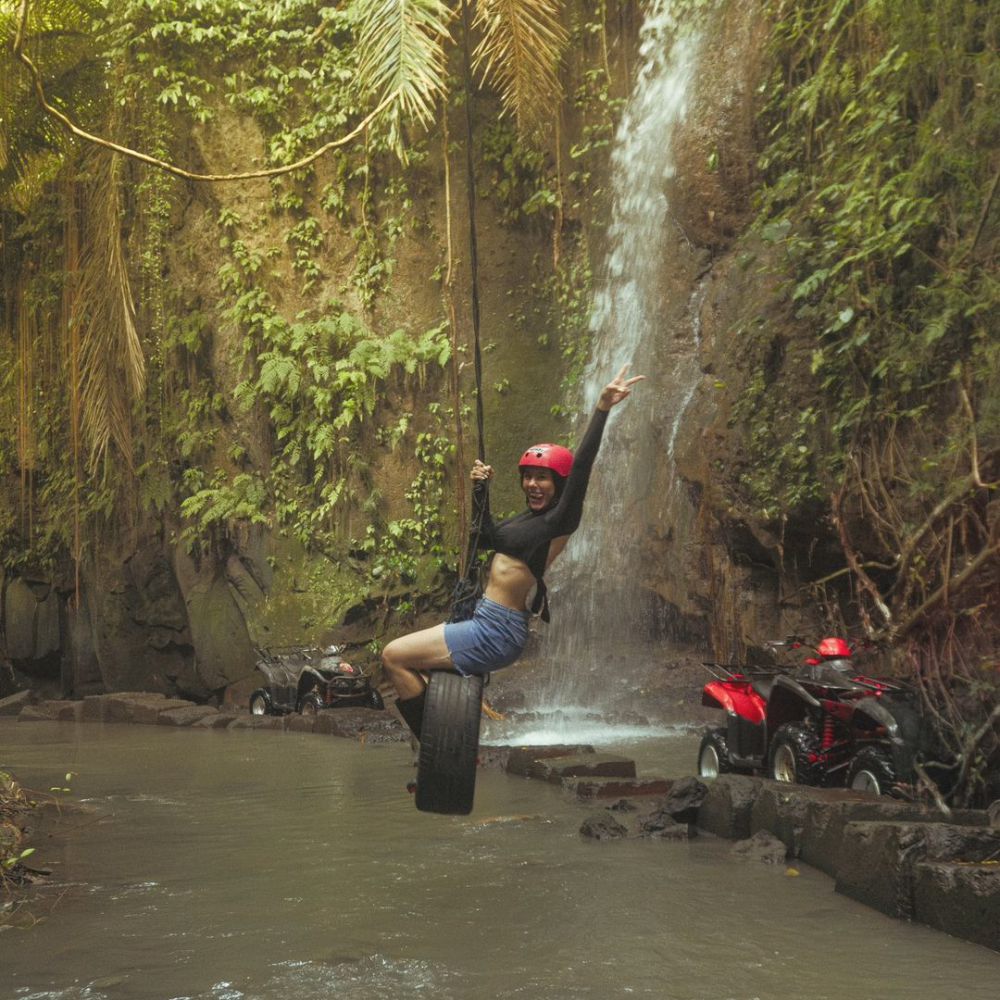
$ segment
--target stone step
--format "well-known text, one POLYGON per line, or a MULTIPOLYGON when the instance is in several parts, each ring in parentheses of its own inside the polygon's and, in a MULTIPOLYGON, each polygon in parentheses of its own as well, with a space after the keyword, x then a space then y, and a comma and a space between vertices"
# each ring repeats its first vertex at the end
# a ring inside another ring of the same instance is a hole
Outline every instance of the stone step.
POLYGON ((605 799, 615 799, 652 796, 667 796, 672 786, 673 780, 661 778, 636 778, 632 780, 612 777, 594 778, 596 777, 580 778, 573 783, 576 798, 581 801, 591 801, 605 799))
POLYGON ((18 721, 79 721, 82 717, 82 703, 64 700, 54 700, 25 705, 18 714, 18 721))
POLYGON ((585 754, 554 757, 536 761, 527 768, 524 776, 556 784, 562 784, 573 779, 584 778, 605 778, 634 779, 636 775, 635 760, 618 755, 590 753, 585 754))
MULTIPOLYGON (((505 769, 506 773, 523 776, 531 776, 528 772, 539 761, 555 758, 593 754, 595 749, 589 745, 578 744, 574 745, 521 746, 509 748, 506 760, 505 769)), ((496 747, 493 752, 498 752, 505 748, 496 747)))
POLYGON ((220 714, 215 707, 206 705, 189 704, 185 706, 172 708, 159 713, 157 720, 158 725, 168 725, 180 727, 190 726, 207 718, 212 719, 220 714))
POLYGON ((1000 951, 1000 881, 1000 859, 976 862, 956 861, 919 863, 914 867, 913 888, 913 918, 934 928, 1000 951))

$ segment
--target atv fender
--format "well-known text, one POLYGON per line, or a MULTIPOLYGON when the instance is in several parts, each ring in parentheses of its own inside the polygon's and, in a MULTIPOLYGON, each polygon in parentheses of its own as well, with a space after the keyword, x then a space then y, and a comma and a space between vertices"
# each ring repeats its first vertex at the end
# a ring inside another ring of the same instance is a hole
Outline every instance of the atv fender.
POLYGON ((817 709, 821 707, 820 701, 814 697, 811 693, 795 680, 785 675, 779 675, 775 680, 775 686, 784 689, 803 701, 810 706, 817 709))
POLYGON ((796 681, 785 675, 780 675, 775 678, 766 710, 768 733, 775 734, 780 727, 789 723, 802 721, 806 716, 809 708, 816 710, 821 709, 821 704, 812 694, 796 681))
POLYGON ((708 707, 717 707, 757 725, 763 723, 765 715, 765 703, 759 694, 751 689, 749 685, 734 687, 731 682, 715 681, 705 685, 702 696, 702 704, 708 707))
POLYGON ((875 698, 865 698, 856 703, 855 711, 866 715, 885 729, 890 740, 894 743, 899 744, 903 742, 897 721, 891 713, 875 698))
POLYGON ((918 752, 918 735, 912 719, 905 716, 902 720, 880 701, 874 698, 866 698, 857 704, 856 711, 861 712, 885 728, 888 739, 886 749, 890 752, 895 773, 904 781, 911 781, 918 752))

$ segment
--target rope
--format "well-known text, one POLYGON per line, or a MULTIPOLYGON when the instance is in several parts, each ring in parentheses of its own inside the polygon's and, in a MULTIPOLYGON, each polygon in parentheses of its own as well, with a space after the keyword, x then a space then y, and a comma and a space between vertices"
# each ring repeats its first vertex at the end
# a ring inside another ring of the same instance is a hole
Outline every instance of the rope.
POLYGON ((463 66, 465 97, 466 129, 466 163, 470 250, 471 292, 472 319, 474 339, 474 367, 476 383, 476 397, 478 444, 478 458, 485 463, 485 443, 482 392, 482 366, 480 336, 480 309, 476 220, 476 190, 473 157, 472 82, 470 51, 470 17, 468 0, 462 0, 463 44, 463 66))
MULTIPOLYGON (((469 240, 474 372, 476 387, 476 408, 479 460, 485 463, 485 441, 482 380, 481 323, 478 266, 478 247, 476 223, 476 188, 473 155, 473 118, 472 113, 473 95, 470 44, 471 23, 468 0, 462 0, 461 7, 463 34, 462 56, 465 99, 467 211, 469 226, 469 240)), ((470 579, 475 566, 486 503, 485 498, 470 531, 468 545, 459 563, 459 582, 452 608, 453 612, 460 599, 458 591, 463 580, 470 579)))

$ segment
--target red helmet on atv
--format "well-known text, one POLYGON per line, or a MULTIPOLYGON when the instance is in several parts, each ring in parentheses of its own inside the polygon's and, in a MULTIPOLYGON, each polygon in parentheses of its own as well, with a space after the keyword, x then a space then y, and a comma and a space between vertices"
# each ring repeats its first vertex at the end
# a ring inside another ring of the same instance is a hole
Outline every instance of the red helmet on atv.
POLYGON ((840 658, 850 658, 851 654, 850 646, 842 639, 834 637, 823 638, 817 647, 817 653, 822 657, 827 659, 840 658))
POLYGON ((518 465, 519 471, 529 467, 543 468, 548 469, 564 479, 569 476, 573 463, 573 453, 565 447, 548 443, 543 443, 530 446, 522 455, 518 465))

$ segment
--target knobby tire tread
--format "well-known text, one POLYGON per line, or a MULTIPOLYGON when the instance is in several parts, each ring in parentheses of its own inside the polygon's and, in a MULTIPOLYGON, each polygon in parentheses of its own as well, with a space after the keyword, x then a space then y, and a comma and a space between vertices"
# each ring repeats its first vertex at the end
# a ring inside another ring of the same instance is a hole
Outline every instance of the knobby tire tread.
POLYGON ((483 677, 465 677, 456 673, 436 671, 432 674, 428 688, 421 733, 417 775, 416 806, 419 811, 466 816, 473 808, 483 689, 483 677))

